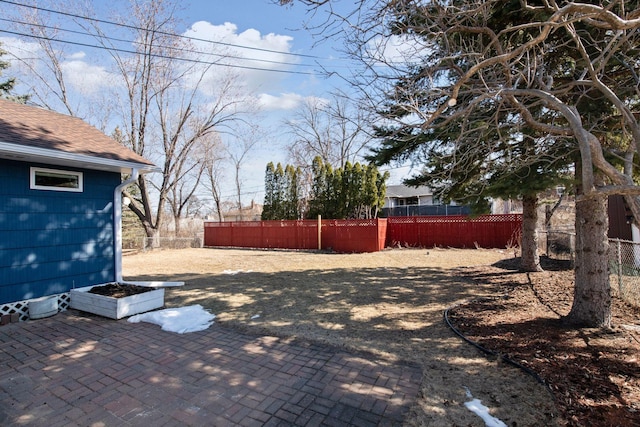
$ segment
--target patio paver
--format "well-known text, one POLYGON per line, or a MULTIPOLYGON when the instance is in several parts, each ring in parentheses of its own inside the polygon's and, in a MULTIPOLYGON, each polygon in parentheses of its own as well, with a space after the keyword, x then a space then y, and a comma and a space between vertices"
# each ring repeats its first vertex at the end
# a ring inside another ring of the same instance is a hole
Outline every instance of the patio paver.
POLYGON ((162 331, 157 325, 142 323, 131 324, 124 320, 116 321, 71 310, 49 318, 0 326, 0 425, 86 426, 95 425, 168 426, 177 425, 228 426, 318 426, 322 425, 387 426, 400 425, 417 396, 422 376, 417 365, 391 364, 313 344, 293 343, 274 337, 249 335, 214 324, 205 331, 183 334, 162 331))

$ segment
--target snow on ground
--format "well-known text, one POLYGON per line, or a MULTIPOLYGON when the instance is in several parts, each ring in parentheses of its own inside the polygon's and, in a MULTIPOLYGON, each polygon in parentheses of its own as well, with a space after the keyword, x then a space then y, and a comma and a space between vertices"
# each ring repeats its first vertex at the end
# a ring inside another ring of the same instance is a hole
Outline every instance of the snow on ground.
POLYGON ((473 397, 469 389, 465 386, 466 392, 466 396, 472 400, 465 402, 465 406, 471 411, 475 413, 482 418, 485 423, 486 427, 507 427, 505 423, 499 419, 490 415, 487 407, 483 405, 479 399, 473 397))
POLYGON ((228 270, 228 269, 221 272, 224 274, 231 275, 235 275, 239 273, 249 273, 253 271, 251 270, 228 270))
POLYGON ((193 305, 183 307, 166 309, 148 312, 129 317, 128 322, 137 323, 141 321, 156 324, 161 326, 162 330, 179 333, 185 333, 199 331, 207 329, 214 321, 215 315, 210 313, 200 305, 193 305))

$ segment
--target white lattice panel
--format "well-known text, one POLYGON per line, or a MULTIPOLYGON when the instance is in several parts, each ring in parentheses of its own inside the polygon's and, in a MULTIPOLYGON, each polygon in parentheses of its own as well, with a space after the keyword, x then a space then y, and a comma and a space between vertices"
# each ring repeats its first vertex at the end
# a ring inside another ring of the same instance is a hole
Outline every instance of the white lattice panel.
MULTIPOLYGON (((2 304, 0 306, 0 315, 4 315, 18 313, 20 321, 24 321, 29 319, 28 300, 2 304)), ((58 295, 58 312, 66 311, 69 306, 70 297, 70 293, 63 293, 58 295)))

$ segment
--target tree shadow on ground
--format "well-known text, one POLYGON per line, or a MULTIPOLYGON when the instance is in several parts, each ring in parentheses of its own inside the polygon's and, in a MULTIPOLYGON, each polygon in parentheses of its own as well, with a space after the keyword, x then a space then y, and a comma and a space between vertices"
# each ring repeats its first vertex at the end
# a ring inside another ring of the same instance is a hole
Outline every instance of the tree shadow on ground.
POLYGON ((455 270, 423 267, 381 267, 377 268, 340 268, 266 273, 239 271, 234 274, 200 274, 196 272, 171 276, 143 275, 126 278, 130 280, 185 280, 184 288, 168 289, 166 299, 167 306, 200 304, 216 315, 220 323, 246 332, 292 338, 376 356, 388 360, 417 362, 423 367, 424 375, 420 405, 413 410, 419 423, 482 426, 480 419, 464 407, 467 387, 497 409, 495 414, 510 425, 516 422, 520 425, 554 424, 555 412, 546 393, 531 379, 514 369, 510 369, 490 361, 456 336, 444 324, 442 316, 444 309, 462 300, 493 295, 498 287, 490 283, 481 283, 461 277, 455 270))
MULTIPOLYGON (((170 280, 187 279, 184 288, 167 288, 165 300, 168 306, 199 304, 218 316, 219 321, 229 325, 284 336, 296 336, 340 346, 390 354, 400 358, 414 357, 406 341, 433 339, 432 325, 441 321, 443 307, 463 299, 490 293, 491 287, 474 285, 459 278, 454 279, 448 271, 429 268, 386 268, 286 271, 275 273, 238 272, 234 274, 172 276, 170 280)), ((162 279, 152 274, 127 279, 151 281, 162 279)))
MULTIPOLYGON (((567 271, 573 269, 573 265, 571 260, 563 260, 551 258, 547 256, 540 256, 540 264, 544 271, 567 271)), ((515 257, 498 261, 491 266, 504 270, 515 271, 521 272, 521 257, 515 257)))

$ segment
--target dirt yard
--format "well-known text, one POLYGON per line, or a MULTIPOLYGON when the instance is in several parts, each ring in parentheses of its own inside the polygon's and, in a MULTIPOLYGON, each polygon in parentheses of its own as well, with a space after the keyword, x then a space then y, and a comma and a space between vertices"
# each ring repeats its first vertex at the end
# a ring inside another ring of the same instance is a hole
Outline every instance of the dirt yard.
POLYGON ((552 321, 570 305, 571 274, 560 271, 537 273, 530 284, 527 275, 513 270, 513 252, 494 250, 393 249, 371 254, 336 254, 307 252, 222 249, 185 249, 147 252, 124 257, 124 275, 127 280, 173 280, 186 282, 185 287, 167 289, 166 306, 200 304, 216 315, 219 324, 257 334, 266 334, 318 342, 396 362, 408 361, 420 364, 423 370, 421 394, 407 421, 410 426, 484 426, 485 422, 463 405, 468 399, 467 390, 508 426, 591 425, 615 425, 625 414, 638 425, 638 325, 638 312, 616 304, 616 322, 626 325, 606 334, 595 331, 568 332, 552 321), (510 356, 548 382, 549 388, 500 358, 488 356, 456 335, 443 320, 443 310, 465 300, 487 298, 482 304, 458 306, 449 313, 452 324, 485 347, 510 356), (600 372, 610 355, 620 371, 600 372), (606 396, 592 392, 604 384, 597 375, 607 380, 606 396), (577 348, 586 360, 572 357, 577 348), (592 359, 601 359, 603 363, 586 365, 592 359))

